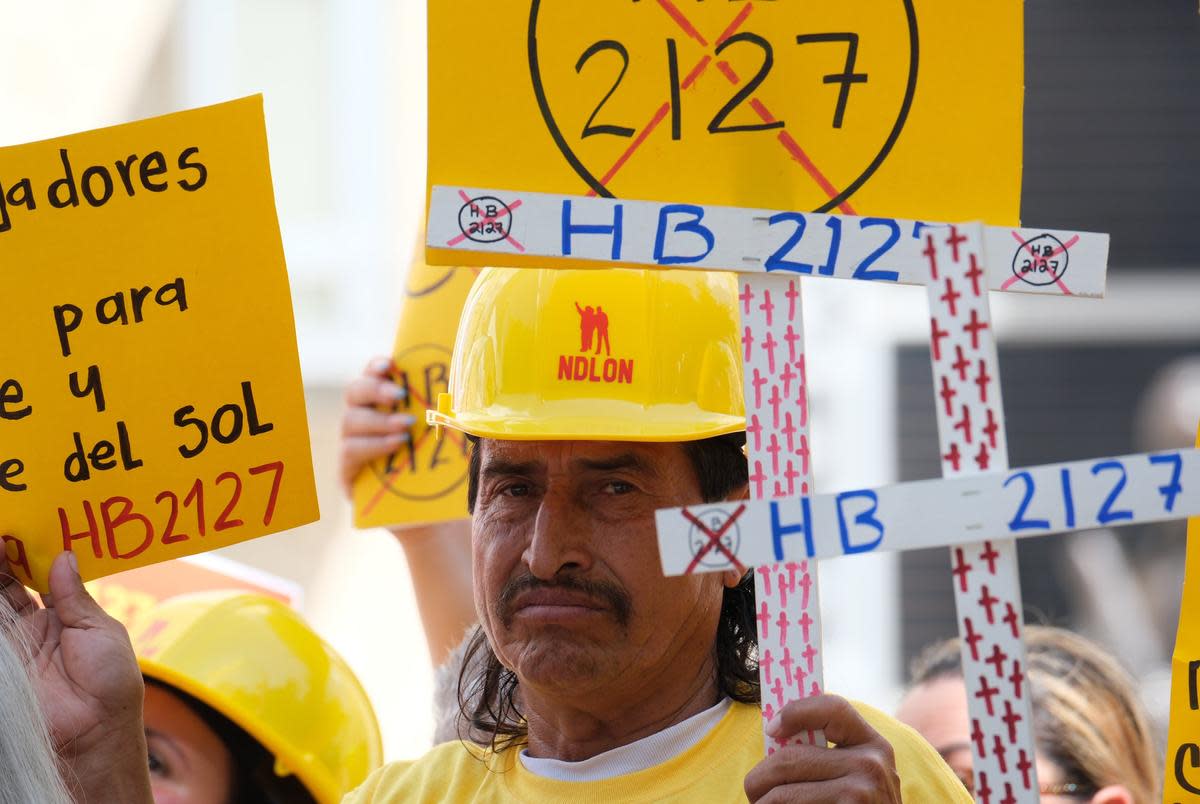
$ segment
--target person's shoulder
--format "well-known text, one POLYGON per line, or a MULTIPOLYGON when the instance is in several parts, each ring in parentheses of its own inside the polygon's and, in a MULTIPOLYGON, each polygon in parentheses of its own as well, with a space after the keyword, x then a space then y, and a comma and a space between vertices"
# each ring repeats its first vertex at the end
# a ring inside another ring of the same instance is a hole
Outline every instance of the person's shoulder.
POLYGON ((910 727, 877 709, 861 702, 851 701, 857 712, 882 736, 892 745, 897 771, 901 778, 904 801, 908 804, 919 804, 923 802, 961 802, 968 804, 973 801, 971 795, 943 759, 923 737, 910 727))
POLYGON ((466 791, 476 791, 498 767, 502 760, 488 750, 458 741, 437 745, 419 759, 388 763, 371 774, 361 786, 346 796, 342 804, 381 804, 393 802, 437 802, 458 800, 471 797, 466 791))

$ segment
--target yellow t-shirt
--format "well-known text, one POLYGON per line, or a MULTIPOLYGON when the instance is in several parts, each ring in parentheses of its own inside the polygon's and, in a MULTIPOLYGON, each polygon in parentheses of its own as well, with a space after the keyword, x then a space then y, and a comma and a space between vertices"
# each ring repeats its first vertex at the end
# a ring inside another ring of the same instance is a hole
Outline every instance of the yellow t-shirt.
MULTIPOLYGON (((382 804, 394 802, 578 802, 582 804, 617 804, 621 802, 675 802, 693 804, 708 802, 745 802, 744 776, 763 759, 761 716, 756 705, 734 703, 718 724, 692 748, 657 766, 604 780, 583 782, 558 781, 538 776, 526 770, 517 757, 520 747, 494 754, 484 749, 469 749, 459 742, 441 744, 417 761, 391 763, 373 773, 360 788, 348 795, 342 804, 382 804)), ((971 804, 973 798, 936 752, 914 731, 876 709, 856 703, 855 708, 893 747, 905 804, 971 804)))

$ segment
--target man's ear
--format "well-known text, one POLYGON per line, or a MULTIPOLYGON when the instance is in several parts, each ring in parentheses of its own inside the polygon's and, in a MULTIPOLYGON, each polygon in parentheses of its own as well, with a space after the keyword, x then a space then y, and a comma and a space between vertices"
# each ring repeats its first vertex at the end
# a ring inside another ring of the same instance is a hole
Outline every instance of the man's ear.
POLYGON ((1134 804, 1133 798, 1129 790, 1123 786, 1119 785, 1110 785, 1099 790, 1090 800, 1091 804, 1134 804))

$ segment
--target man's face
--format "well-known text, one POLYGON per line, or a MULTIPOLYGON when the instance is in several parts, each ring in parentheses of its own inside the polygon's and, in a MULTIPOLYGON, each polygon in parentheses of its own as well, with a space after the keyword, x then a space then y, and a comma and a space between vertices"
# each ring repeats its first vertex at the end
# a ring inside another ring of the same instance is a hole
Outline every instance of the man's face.
POLYGON ((711 663, 724 586, 738 583, 736 571, 667 578, 661 574, 654 524, 655 509, 703 502, 692 465, 679 444, 612 442, 527 442, 483 440, 475 447, 481 450, 479 488, 472 525, 475 603, 498 659, 516 672, 522 684, 552 695, 622 694, 672 683, 671 677, 693 678, 711 663))

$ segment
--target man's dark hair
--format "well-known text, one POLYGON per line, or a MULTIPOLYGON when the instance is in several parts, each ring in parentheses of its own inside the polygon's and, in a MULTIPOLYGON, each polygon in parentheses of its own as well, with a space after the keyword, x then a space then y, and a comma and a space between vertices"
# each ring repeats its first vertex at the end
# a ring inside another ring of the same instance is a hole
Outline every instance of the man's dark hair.
MULTIPOLYGON (((466 725, 471 739, 491 744, 496 751, 525 739, 526 727, 517 693, 519 683, 515 673, 502 665, 491 649, 483 629, 476 628, 467 646, 458 682, 458 703, 463 717, 459 726, 466 725)), ((715 644, 718 688, 721 694, 740 702, 757 704, 760 697, 757 653, 754 584, 749 571, 735 588, 725 588, 715 644)), ((745 433, 734 433, 681 444, 695 472, 703 500, 708 503, 723 500, 748 485, 748 467, 742 448, 745 433)), ((468 480, 468 510, 473 513, 477 497, 481 461, 478 439, 472 438, 468 480)))

